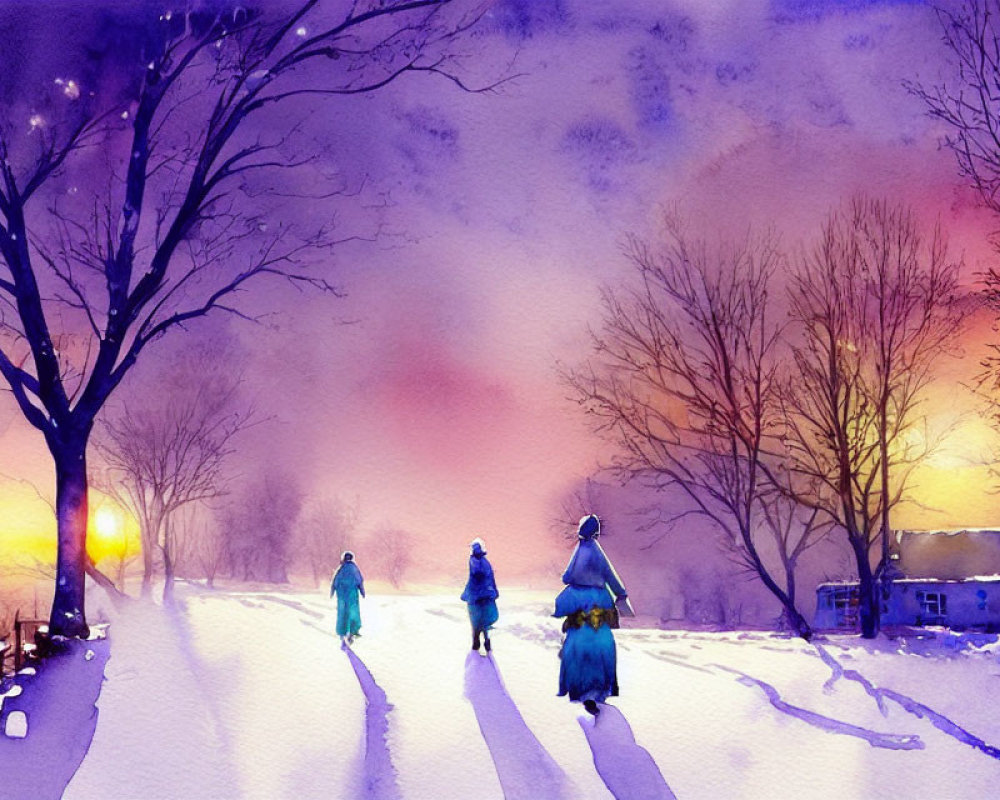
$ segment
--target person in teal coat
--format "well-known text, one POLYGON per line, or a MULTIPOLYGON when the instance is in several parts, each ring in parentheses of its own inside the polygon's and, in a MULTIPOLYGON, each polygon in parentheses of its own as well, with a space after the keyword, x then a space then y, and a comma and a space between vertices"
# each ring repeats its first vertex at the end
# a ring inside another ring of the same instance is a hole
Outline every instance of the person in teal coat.
POLYGON ((354 560, 354 554, 350 551, 345 551, 342 556, 341 564, 333 578, 330 596, 337 595, 337 614, 336 633, 350 645, 356 636, 360 636, 361 619, 360 615, 359 596, 364 597, 365 592, 362 574, 354 560))
POLYGON ((565 587, 556 599, 554 617, 565 617, 562 629, 565 636, 560 652, 559 696, 568 695, 571 701, 582 701, 586 710, 596 717, 600 710, 598 704, 619 693, 616 668, 616 649, 612 629, 618 627, 618 611, 632 616, 625 588, 603 550, 596 540, 600 533, 600 522, 596 516, 588 515, 579 521, 578 542, 562 578, 565 587))

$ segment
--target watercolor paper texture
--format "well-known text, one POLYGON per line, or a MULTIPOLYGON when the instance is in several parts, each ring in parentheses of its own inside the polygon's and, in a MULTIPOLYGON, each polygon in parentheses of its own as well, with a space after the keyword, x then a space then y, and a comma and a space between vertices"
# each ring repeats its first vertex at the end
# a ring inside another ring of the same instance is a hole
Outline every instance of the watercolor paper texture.
POLYGON ((997 498, 997 256, 1000 102, 993 97, 1000 12, 995 0, 933 4, 912 0, 275 0, 235 3, 219 0, 10 0, 0 5, 0 372, 0 605, 0 800, 141 798, 793 798, 993 798, 999 781, 1000 515, 997 498), (579 519, 600 516, 600 538, 577 537, 579 519), (475 589, 487 552, 492 587, 475 589))

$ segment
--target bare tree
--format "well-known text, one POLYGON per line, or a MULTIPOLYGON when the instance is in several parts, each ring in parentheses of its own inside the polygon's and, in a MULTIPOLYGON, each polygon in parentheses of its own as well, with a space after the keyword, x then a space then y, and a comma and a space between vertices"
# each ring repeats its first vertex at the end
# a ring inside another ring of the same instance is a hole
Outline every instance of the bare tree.
POLYGON ((0 568, 0 576, 7 580, 18 578, 35 580, 40 579, 51 581, 56 577, 55 565, 49 560, 43 559, 33 555, 23 554, 15 558, 8 558, 0 568))
POLYGON ((296 527, 293 538, 294 558, 309 569, 314 583, 318 586, 332 575, 339 564, 343 551, 349 548, 352 538, 356 536, 359 517, 358 504, 348 505, 336 500, 326 500, 319 503, 303 515, 296 527))
POLYGON ((558 515, 551 520, 550 524, 553 534, 561 539, 575 540, 580 519, 589 514, 595 514, 602 520, 602 530, 605 524, 605 517, 600 511, 601 506, 593 477, 587 477, 582 486, 577 486, 560 499, 558 515))
POLYGON ((926 240, 908 208, 860 196, 829 216, 815 250, 800 264, 791 289, 792 316, 799 322, 800 337, 793 348, 794 368, 783 389, 785 430, 783 440, 790 465, 785 486, 800 501, 828 516, 845 535, 854 558, 859 580, 861 625, 864 637, 876 636, 880 625, 879 577, 886 568, 890 510, 904 497, 910 472, 936 445, 929 437, 907 436, 920 421, 920 404, 936 359, 951 347, 960 324, 957 308, 957 268, 946 261, 946 247, 939 228, 926 240))
MULTIPOLYGON (((776 469, 764 469, 771 474, 767 485, 762 488, 759 508, 764 521, 760 528, 760 538, 765 540, 769 534, 772 541, 769 547, 761 543, 762 554, 773 554, 780 564, 784 587, 789 597, 795 600, 797 593, 797 577, 800 561, 806 552, 823 541, 832 531, 833 523, 816 509, 803 506, 795 497, 772 482, 776 469)), ((785 606, 782 610, 782 626, 798 633, 796 620, 785 606)))
POLYGON ((288 569, 291 559, 291 545, 293 533, 302 508, 303 496, 298 486, 290 476, 272 468, 243 487, 243 491, 233 496, 228 506, 222 511, 220 529, 226 571, 237 580, 288 583, 288 569))
MULTIPOLYGON (((924 101, 930 115, 948 126, 944 144, 955 153, 959 173, 977 193, 981 204, 1000 215, 1000 96, 997 92, 997 76, 1000 72, 1000 4, 995 0, 971 0, 953 8, 936 8, 946 50, 950 53, 955 71, 950 81, 928 87, 916 81, 905 83, 910 92, 924 101)), ((982 404, 981 414, 997 432, 1000 428, 1000 344, 989 343, 990 353, 981 363, 982 371, 973 383, 972 390, 982 404)), ((996 317, 1000 317, 1000 271, 992 265, 982 276, 984 301, 996 317)), ((999 457, 992 454, 993 471, 998 472, 999 457)))
POLYGON ((371 533, 367 539, 370 549, 365 558, 374 565, 376 572, 389 580, 393 587, 398 588, 402 585, 403 579, 413 560, 414 537, 407 531, 387 525, 378 528, 371 533))
MULTIPOLYGON (((776 431, 776 356, 782 326, 770 304, 770 285, 781 258, 773 237, 752 238, 711 251, 704 242, 690 240, 675 220, 666 220, 667 245, 659 254, 633 236, 626 251, 639 278, 636 288, 604 289, 604 327, 593 335, 596 354, 589 367, 566 375, 580 402, 618 442, 623 450, 615 465, 625 479, 637 479, 660 490, 676 487, 689 501, 688 509, 665 513, 669 524, 691 513, 705 517, 717 527, 742 564, 759 578, 778 600, 796 632, 807 639, 811 628, 795 605, 794 580, 779 584, 761 552, 759 538, 775 517, 765 513, 767 475, 761 464, 768 439, 776 431)), ((794 557, 781 562, 787 571, 794 567, 794 557)), ((816 529, 807 527, 802 539, 808 541, 816 529)))
POLYGON ((189 509, 174 518, 177 540, 176 545, 178 572, 186 577, 201 577, 205 579, 207 588, 213 588, 216 576, 225 568, 226 554, 223 540, 217 525, 211 524, 207 508, 189 509))
POLYGON ((1000 2, 996 0, 967 0, 955 8, 937 7, 935 11, 941 26, 944 44, 954 60, 955 73, 952 80, 933 86, 926 86, 916 81, 907 81, 905 85, 911 93, 923 100, 931 116, 945 123, 949 131, 943 143, 955 153, 960 173, 978 193, 982 202, 996 213, 1000 213, 1000 96, 996 91, 997 75, 1000 71, 1000 2))
POLYGON ((304 113, 302 102, 371 93, 411 73, 439 74, 465 89, 447 49, 477 19, 449 0, 357 0, 332 10, 319 0, 304 0, 290 12, 274 15, 252 13, 235 4, 226 12, 166 13, 143 24, 142 45, 123 103, 63 86, 65 109, 46 116, 11 105, 0 128, 0 294, 5 306, 0 344, 0 370, 25 418, 43 434, 55 467, 58 528, 58 571, 50 627, 52 634, 86 636, 84 577, 87 565, 87 447, 96 416, 152 340, 217 309, 238 313, 239 293, 268 278, 282 278, 300 286, 335 291, 328 278, 308 272, 304 259, 311 248, 336 244, 328 229, 310 231, 264 221, 267 175, 311 161, 294 151, 295 137, 304 113), (103 171, 87 178, 94 195, 62 203, 57 175, 73 168, 103 171), (81 152, 99 143, 108 163, 81 159, 81 152), (68 345, 58 336, 60 326, 76 339, 68 345))
POLYGON ((212 338, 185 349, 160 371, 155 392, 140 384, 140 398, 122 402, 116 409, 108 409, 100 420, 95 445, 108 470, 103 480, 105 487, 130 509, 139 521, 143 556, 142 596, 150 594, 155 552, 160 554, 165 571, 164 598, 171 597, 177 557, 177 535, 173 517, 182 508, 219 497, 225 490, 224 464, 234 448, 234 438, 253 423, 253 412, 240 397, 242 377, 233 345, 224 338, 212 338), (227 364, 227 371, 219 372, 218 364, 227 364))
POLYGON ((738 628, 744 621, 744 602, 741 591, 734 584, 732 576, 717 569, 696 569, 686 565, 679 570, 676 580, 676 589, 683 603, 684 612, 683 618, 690 622, 702 625, 721 626, 725 628, 738 628))

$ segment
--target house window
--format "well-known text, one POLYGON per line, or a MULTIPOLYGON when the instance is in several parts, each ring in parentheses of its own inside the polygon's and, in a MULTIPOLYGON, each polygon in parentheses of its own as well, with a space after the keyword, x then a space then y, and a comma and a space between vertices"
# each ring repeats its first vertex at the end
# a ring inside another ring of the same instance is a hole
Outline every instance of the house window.
POLYGON ((845 613, 853 606, 857 606, 857 591, 852 587, 836 588, 833 593, 833 606, 839 613, 845 613))
POLYGON ((944 617, 947 613, 947 596, 942 592, 922 592, 918 594, 918 600, 921 607, 922 615, 926 617, 944 617))
POLYGON ((827 607, 833 609, 837 625, 852 626, 856 623, 859 602, 858 589, 854 586, 839 586, 831 589, 826 597, 827 607))

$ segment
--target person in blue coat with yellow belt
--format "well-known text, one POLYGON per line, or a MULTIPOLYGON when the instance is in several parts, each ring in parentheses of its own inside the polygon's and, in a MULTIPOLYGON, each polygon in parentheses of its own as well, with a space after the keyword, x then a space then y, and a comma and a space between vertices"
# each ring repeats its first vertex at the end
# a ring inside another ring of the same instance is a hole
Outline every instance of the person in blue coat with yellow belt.
POLYGON ((483 644, 487 653, 491 651, 491 642, 489 636, 489 630, 499 617, 496 601, 499 595, 496 585, 492 566, 486 557, 485 543, 477 537, 470 544, 471 552, 469 560, 469 576, 461 598, 466 603, 472 628, 472 649, 478 651, 480 647, 480 635, 484 640, 483 644))
POLYGON ((585 709, 596 717, 600 710, 598 704, 619 693, 616 670, 616 648, 611 628, 618 627, 618 607, 631 616, 625 588, 597 540, 600 533, 600 522, 596 516, 588 515, 579 521, 578 542, 562 578, 565 587, 556 599, 554 617, 565 617, 562 629, 565 636, 560 652, 559 696, 569 695, 570 701, 583 701, 585 709))
POLYGON ((345 551, 342 555, 341 564, 333 578, 330 595, 337 595, 337 613, 336 634, 350 645, 356 636, 360 636, 361 619, 360 615, 359 596, 365 596, 365 592, 362 574, 354 560, 354 554, 350 551, 345 551))

